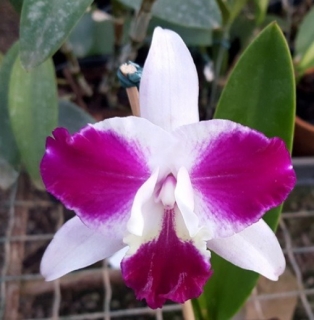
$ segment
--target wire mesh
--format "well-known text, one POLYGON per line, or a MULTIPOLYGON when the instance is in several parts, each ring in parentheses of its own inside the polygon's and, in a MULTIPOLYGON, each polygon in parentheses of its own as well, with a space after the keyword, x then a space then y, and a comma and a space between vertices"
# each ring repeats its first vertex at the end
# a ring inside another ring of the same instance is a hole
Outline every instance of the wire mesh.
MULTIPOLYGON (((123 284, 119 270, 115 270, 109 267, 106 261, 96 264, 89 268, 75 272, 60 279, 52 282, 44 282, 39 272, 39 263, 44 250, 56 231, 71 215, 63 206, 45 193, 33 190, 25 181, 25 177, 21 177, 18 183, 12 187, 9 192, 2 192, 0 196, 0 258, 1 274, 0 283, 1 289, 0 312, 0 318, 7 320, 21 319, 30 320, 59 320, 102 319, 106 320, 115 319, 183 319, 182 305, 176 304, 167 304, 162 309, 152 310, 140 301, 136 301, 131 290, 127 289, 123 284)), ((293 319, 314 319, 314 271, 312 267, 314 260, 314 184, 309 184, 305 187, 296 187, 297 201, 288 199, 288 205, 281 217, 278 229, 278 236, 284 251, 288 265, 296 280, 296 288, 280 292, 272 292, 262 293, 255 289, 250 298, 260 319, 264 319, 261 303, 268 301, 276 301, 285 298, 298 297, 298 304, 293 319)))

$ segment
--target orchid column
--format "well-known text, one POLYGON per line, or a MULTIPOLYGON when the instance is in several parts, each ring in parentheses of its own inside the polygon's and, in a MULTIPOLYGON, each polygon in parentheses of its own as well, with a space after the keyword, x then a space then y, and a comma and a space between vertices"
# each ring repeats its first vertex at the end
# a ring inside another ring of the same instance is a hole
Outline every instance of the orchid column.
POLYGON ((139 299, 146 299, 148 305, 153 308, 161 307, 167 299, 182 303, 201 294, 204 285, 212 273, 210 262, 210 249, 238 266, 255 271, 275 281, 284 270, 285 261, 276 237, 261 218, 266 211, 280 204, 287 196, 295 184, 295 176, 289 154, 282 140, 275 138, 270 139, 258 132, 228 120, 214 120, 198 122, 198 82, 196 70, 190 54, 180 37, 173 32, 156 28, 144 68, 140 89, 141 118, 134 117, 109 119, 86 127, 72 136, 64 128, 57 128, 47 140, 46 151, 41 164, 41 173, 47 190, 63 202, 67 208, 74 210, 76 215, 59 230, 50 244, 42 260, 41 271, 47 280, 51 280, 110 256, 127 245, 128 250, 121 264, 123 278, 128 286, 132 287, 139 299))

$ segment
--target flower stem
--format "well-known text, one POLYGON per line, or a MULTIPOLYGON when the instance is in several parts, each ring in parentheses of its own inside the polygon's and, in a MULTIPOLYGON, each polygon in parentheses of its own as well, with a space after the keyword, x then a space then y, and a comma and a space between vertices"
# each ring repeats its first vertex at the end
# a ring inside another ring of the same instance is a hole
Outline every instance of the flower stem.
POLYGON ((129 61, 129 62, 121 65, 117 73, 119 79, 122 86, 125 87, 128 97, 133 115, 139 117, 140 115, 139 93, 138 88, 140 81, 142 72, 142 68, 138 65, 134 63, 129 61))
POLYGON ((183 318, 186 320, 195 320, 195 318, 192 305, 191 300, 187 300, 183 305, 182 308, 183 314, 183 318))

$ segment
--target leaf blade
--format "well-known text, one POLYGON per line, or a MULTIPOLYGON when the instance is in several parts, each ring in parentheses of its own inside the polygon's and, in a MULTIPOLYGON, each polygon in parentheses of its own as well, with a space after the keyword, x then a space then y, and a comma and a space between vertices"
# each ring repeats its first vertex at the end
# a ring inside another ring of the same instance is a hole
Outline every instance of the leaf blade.
POLYGON ((0 154, 3 159, 7 162, 14 167, 18 166, 20 162, 19 152, 11 127, 8 109, 8 102, 9 86, 11 74, 14 63, 18 56, 19 48, 18 43, 15 43, 10 49, 5 56, 0 69, 0 115, 1 113, 0 122, 0 154))
POLYGON ((46 138, 57 125, 58 110, 56 84, 53 64, 51 58, 44 63, 30 72, 26 72, 23 68, 18 57, 13 66, 10 82, 9 99, 9 113, 13 131, 21 156, 22 162, 36 187, 42 190, 43 186, 39 170, 39 164, 44 152, 46 138))
MULTIPOLYGON (((222 94, 215 114, 215 118, 229 119, 258 130, 270 137, 279 135, 286 143, 287 147, 291 150, 294 125, 295 103, 295 86, 292 63, 288 46, 277 24, 271 24, 259 35, 243 54, 231 74, 222 94)), ((203 297, 193 303, 200 303, 199 309, 208 313, 209 319, 220 320, 231 318, 246 300, 258 279, 258 275, 253 272, 240 269, 214 254, 211 260, 214 271, 214 275, 205 287, 203 297)), ((265 217, 266 222, 275 230, 282 207, 281 205, 268 213, 265 217)), ((199 317, 202 319, 202 312, 199 317)))
POLYGON ((78 0, 74 1, 68 0, 53 0, 49 1, 33 0, 24 0, 21 16, 20 35, 20 54, 23 67, 29 69, 38 65, 54 54, 58 49, 89 6, 93 0, 78 0))

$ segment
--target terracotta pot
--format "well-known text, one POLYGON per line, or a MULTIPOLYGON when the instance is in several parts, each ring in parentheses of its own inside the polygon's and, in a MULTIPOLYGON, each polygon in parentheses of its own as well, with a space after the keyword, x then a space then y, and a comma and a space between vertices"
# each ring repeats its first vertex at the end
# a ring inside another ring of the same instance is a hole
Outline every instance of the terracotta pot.
POLYGON ((296 156, 313 156, 314 154, 314 125, 311 124, 301 119, 300 117, 296 116, 295 121, 295 131, 294 136, 293 155, 296 156))

